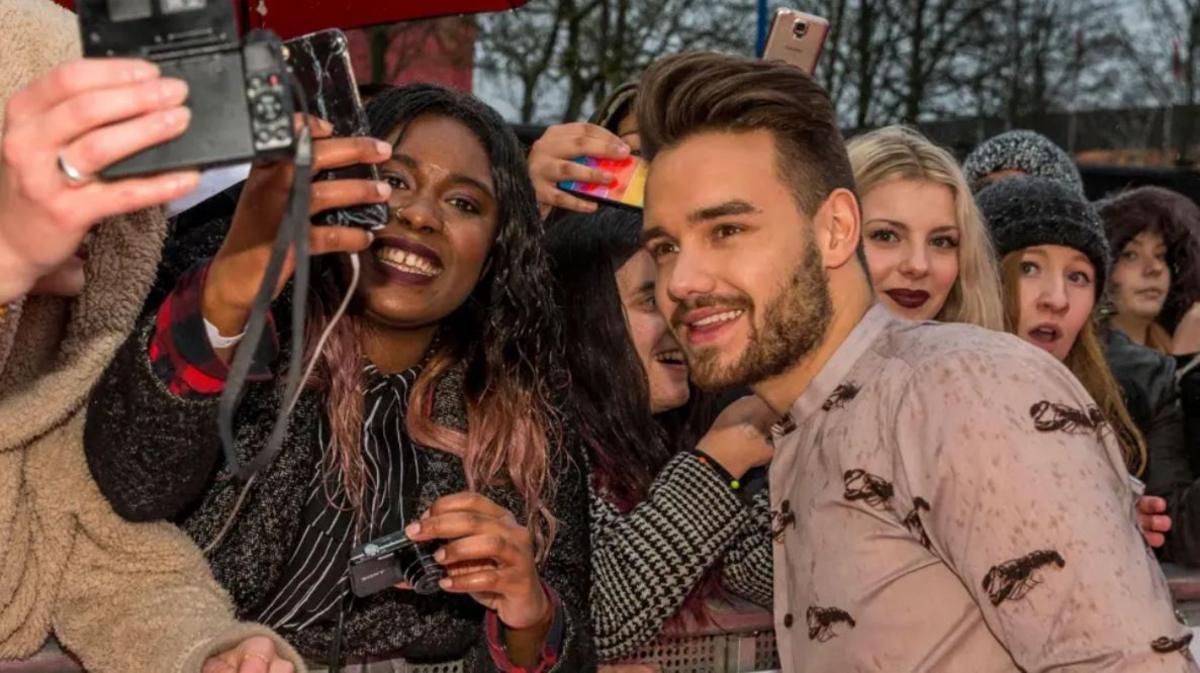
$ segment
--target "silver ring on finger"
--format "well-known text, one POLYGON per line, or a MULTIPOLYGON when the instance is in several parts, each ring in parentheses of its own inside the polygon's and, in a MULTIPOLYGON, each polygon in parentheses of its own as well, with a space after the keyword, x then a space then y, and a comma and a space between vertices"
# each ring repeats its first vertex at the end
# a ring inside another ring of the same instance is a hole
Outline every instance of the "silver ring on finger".
POLYGON ((73 166, 64 156, 64 151, 59 151, 57 158, 58 169, 69 186, 76 187, 90 183, 94 180, 94 176, 86 173, 73 166))

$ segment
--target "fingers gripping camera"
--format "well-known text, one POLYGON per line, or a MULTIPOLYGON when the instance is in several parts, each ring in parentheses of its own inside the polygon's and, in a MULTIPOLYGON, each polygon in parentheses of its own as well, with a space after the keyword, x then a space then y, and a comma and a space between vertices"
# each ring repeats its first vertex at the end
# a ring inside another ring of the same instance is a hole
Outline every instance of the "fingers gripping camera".
POLYGON ((445 575, 444 569, 433 561, 432 554, 437 550, 435 545, 413 543, 402 530, 365 543, 353 549, 350 558, 350 576, 352 592, 359 597, 365 597, 389 588, 400 582, 408 582, 418 594, 428 595, 439 591, 438 583, 445 575))
POLYGON ((201 168, 249 161, 274 161, 289 158, 294 141, 293 105, 282 43, 273 34, 257 30, 247 35, 244 43, 240 40, 232 3, 227 0, 76 0, 85 56, 142 58, 156 63, 164 76, 186 80, 191 93, 186 103, 192 114, 188 130, 178 138, 146 150, 101 171, 102 178, 111 179, 189 168, 201 168))

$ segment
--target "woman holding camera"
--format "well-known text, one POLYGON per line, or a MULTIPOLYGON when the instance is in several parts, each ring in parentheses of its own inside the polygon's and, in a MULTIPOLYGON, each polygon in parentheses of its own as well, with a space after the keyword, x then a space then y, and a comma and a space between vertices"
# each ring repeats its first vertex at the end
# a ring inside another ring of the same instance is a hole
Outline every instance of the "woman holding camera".
MULTIPOLYGON (((537 211, 518 142, 497 114, 472 96, 422 84, 380 92, 367 107, 374 139, 321 139, 314 149, 314 170, 361 163, 379 164, 383 182, 339 180, 313 184, 312 212, 365 202, 388 202, 392 219, 376 234, 328 226, 312 229, 313 254, 356 252, 363 276, 348 315, 335 325, 311 381, 295 408, 283 450, 243 491, 218 462, 217 401, 236 348, 255 348, 253 374, 237 416, 237 448, 244 461, 260 449, 283 397, 273 374, 293 339, 281 329, 258 344, 237 343, 264 270, 291 175, 285 167, 258 167, 247 182, 231 224, 214 223, 224 238, 215 256, 182 276, 157 312, 146 316, 98 387, 89 414, 86 440, 92 472, 118 512, 134 520, 173 518, 205 549, 216 576, 232 595, 240 613, 274 626, 310 660, 357 670, 389 665, 400 671, 415 662, 457 662, 466 671, 585 671, 595 667, 588 612, 588 544, 586 478, 559 421, 560 339, 537 211), (354 546, 402 530, 418 545, 441 544, 433 559, 447 574, 435 595, 420 595, 406 586, 358 599, 350 593, 349 553, 354 546)), ((353 272, 347 257, 331 254, 314 261, 314 288, 306 300, 311 328, 308 345, 328 326, 353 272)))

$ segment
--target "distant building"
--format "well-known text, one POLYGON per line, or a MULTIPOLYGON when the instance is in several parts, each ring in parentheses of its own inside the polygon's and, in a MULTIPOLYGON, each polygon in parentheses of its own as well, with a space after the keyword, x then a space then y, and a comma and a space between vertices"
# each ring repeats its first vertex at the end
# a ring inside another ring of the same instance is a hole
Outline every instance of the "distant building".
POLYGON ((1029 128, 1044 134, 1066 149, 1082 164, 1152 167, 1176 167, 1182 157, 1186 165, 1195 166, 1200 163, 1200 106, 1176 106, 1170 112, 1165 108, 1136 108, 1101 110, 1073 113, 1052 113, 1021 120, 1009 127, 999 118, 961 118, 919 124, 921 130, 939 143, 951 149, 961 157, 982 140, 1012 128, 1029 128), (1186 143, 1189 151, 1179 152, 1186 143))

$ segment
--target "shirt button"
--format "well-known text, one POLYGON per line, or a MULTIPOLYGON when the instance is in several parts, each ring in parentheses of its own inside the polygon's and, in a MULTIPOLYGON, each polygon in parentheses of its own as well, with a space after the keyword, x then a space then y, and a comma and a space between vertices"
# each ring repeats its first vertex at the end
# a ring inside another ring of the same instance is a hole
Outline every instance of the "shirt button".
POLYGON ((785 628, 789 628, 793 625, 794 619, 792 614, 789 613, 784 616, 783 623, 785 628))
POLYGON ((796 430, 796 425, 790 413, 786 413, 781 420, 772 426, 772 433, 779 436, 785 436, 796 430))

